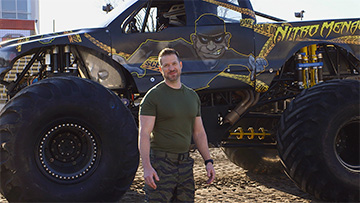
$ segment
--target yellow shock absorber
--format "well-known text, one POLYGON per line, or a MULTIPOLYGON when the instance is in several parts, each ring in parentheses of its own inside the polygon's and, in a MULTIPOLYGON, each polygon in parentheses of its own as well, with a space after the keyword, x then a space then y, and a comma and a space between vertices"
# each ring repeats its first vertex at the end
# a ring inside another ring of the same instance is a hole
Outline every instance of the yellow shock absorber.
MULTIPOLYGON (((304 67, 303 70, 303 83, 305 90, 307 87, 308 89, 310 85, 309 84, 309 69, 308 67, 304 67)), ((300 51, 302 54, 302 63, 307 63, 309 62, 308 53, 308 47, 303 47, 303 49, 302 47, 300 51)))
MULTIPOLYGON (((310 69, 310 87, 315 85, 319 83, 318 74, 318 67, 316 66, 312 66, 310 69)), ((314 45, 310 45, 309 48, 310 63, 314 63, 318 62, 318 59, 316 54, 317 46, 316 44, 312 44, 314 45)))
POLYGON ((302 55, 301 53, 297 55, 297 64, 298 80, 298 85, 300 89, 304 89, 304 87, 303 80, 304 82, 303 75, 303 69, 300 65, 302 64, 302 55))

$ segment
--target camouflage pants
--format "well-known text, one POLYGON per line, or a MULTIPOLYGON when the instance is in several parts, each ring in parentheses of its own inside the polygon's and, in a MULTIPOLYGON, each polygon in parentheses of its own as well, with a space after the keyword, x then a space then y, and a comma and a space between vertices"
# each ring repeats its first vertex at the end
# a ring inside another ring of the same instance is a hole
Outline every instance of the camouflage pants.
POLYGON ((159 156, 155 153, 151 153, 150 157, 151 163, 153 167, 156 171, 158 175, 160 180, 159 182, 155 181, 157 187, 156 191, 147 185, 146 184, 144 189, 146 194, 145 198, 145 202, 194 202, 195 185, 194 184, 193 169, 194 161, 191 157, 187 156, 181 159, 174 157, 163 156, 159 156))

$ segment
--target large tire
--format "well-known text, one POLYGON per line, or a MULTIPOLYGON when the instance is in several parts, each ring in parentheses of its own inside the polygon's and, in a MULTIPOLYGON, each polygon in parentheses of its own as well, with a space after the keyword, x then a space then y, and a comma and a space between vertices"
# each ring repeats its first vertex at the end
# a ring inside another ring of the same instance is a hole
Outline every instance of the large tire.
MULTIPOLYGON (((281 165, 279 156, 276 148, 254 147, 231 147, 227 148, 223 148, 223 150, 230 161, 251 173, 258 174, 274 174, 279 173, 283 171, 283 167, 281 165)), ((276 130, 278 119, 266 119, 257 118, 253 119, 247 119, 238 126, 242 126, 244 128, 252 127, 256 129, 262 127, 266 129, 276 130)), ((258 111, 266 111, 267 107, 264 107, 264 109, 258 109, 258 111)))
POLYGON ((244 169, 252 173, 257 174, 268 174, 281 173, 282 169, 278 153, 276 149, 269 149, 258 147, 239 147, 235 148, 223 148, 223 150, 230 161, 244 169))
POLYGON ((0 130, 1 150, 0 165, 1 193, 10 201, 80 201, 84 202, 93 201, 118 201, 130 186, 137 170, 139 159, 139 154, 137 148, 137 127, 129 110, 125 107, 117 96, 102 86, 92 81, 74 77, 56 77, 38 82, 22 90, 4 107, 0 114, 0 130))
POLYGON ((359 197, 360 185, 360 152, 359 148, 360 110, 359 92, 360 82, 349 80, 335 80, 329 82, 320 84, 304 91, 293 100, 286 111, 282 116, 279 129, 277 136, 279 153, 287 174, 302 190, 311 194, 320 199, 327 201, 347 201, 356 202, 360 201, 359 197))

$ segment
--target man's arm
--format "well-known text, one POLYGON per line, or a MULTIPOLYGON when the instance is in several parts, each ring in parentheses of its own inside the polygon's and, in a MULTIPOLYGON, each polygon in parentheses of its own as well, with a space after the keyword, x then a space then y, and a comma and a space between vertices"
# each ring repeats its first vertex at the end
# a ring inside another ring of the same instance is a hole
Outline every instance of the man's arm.
MULTIPOLYGON (((212 159, 211 158, 210 153, 209 151, 207 138, 206 134, 202 121, 201 117, 200 116, 195 118, 194 126, 194 130, 193 135, 194 141, 198 149, 204 160, 212 159)), ((213 166, 211 162, 210 162, 206 164, 207 175, 209 178, 207 182, 209 184, 214 180, 215 176, 215 171, 213 166)))
POLYGON ((139 118, 139 149, 142 161, 142 165, 144 170, 144 175, 145 183, 154 189, 157 187, 154 180, 159 181, 159 177, 154 169, 151 165, 150 158, 150 135, 154 127, 155 121, 155 116, 148 116, 140 115, 139 118))

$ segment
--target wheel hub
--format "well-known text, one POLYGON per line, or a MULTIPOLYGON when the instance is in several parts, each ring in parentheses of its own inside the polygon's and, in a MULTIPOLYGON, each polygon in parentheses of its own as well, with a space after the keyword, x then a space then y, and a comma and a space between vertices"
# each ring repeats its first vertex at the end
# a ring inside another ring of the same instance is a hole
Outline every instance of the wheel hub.
POLYGON ((81 153, 81 141, 76 134, 71 133, 67 132, 66 134, 60 134, 54 138, 51 144, 50 145, 51 152, 55 155, 55 159, 56 159, 62 162, 68 162, 77 159, 78 157, 81 153))
POLYGON ((340 130, 336 137, 335 142, 335 147, 337 158, 342 165, 349 170, 358 173, 360 173, 360 161, 359 136, 360 120, 356 120, 348 123, 343 126, 340 130))
POLYGON ((38 156, 40 165, 46 175, 57 181, 70 181, 77 180, 92 173, 96 167, 94 167, 98 161, 98 151, 97 146, 98 144, 93 134, 91 131, 80 125, 73 123, 63 123, 54 126, 44 134, 39 144, 38 156))

